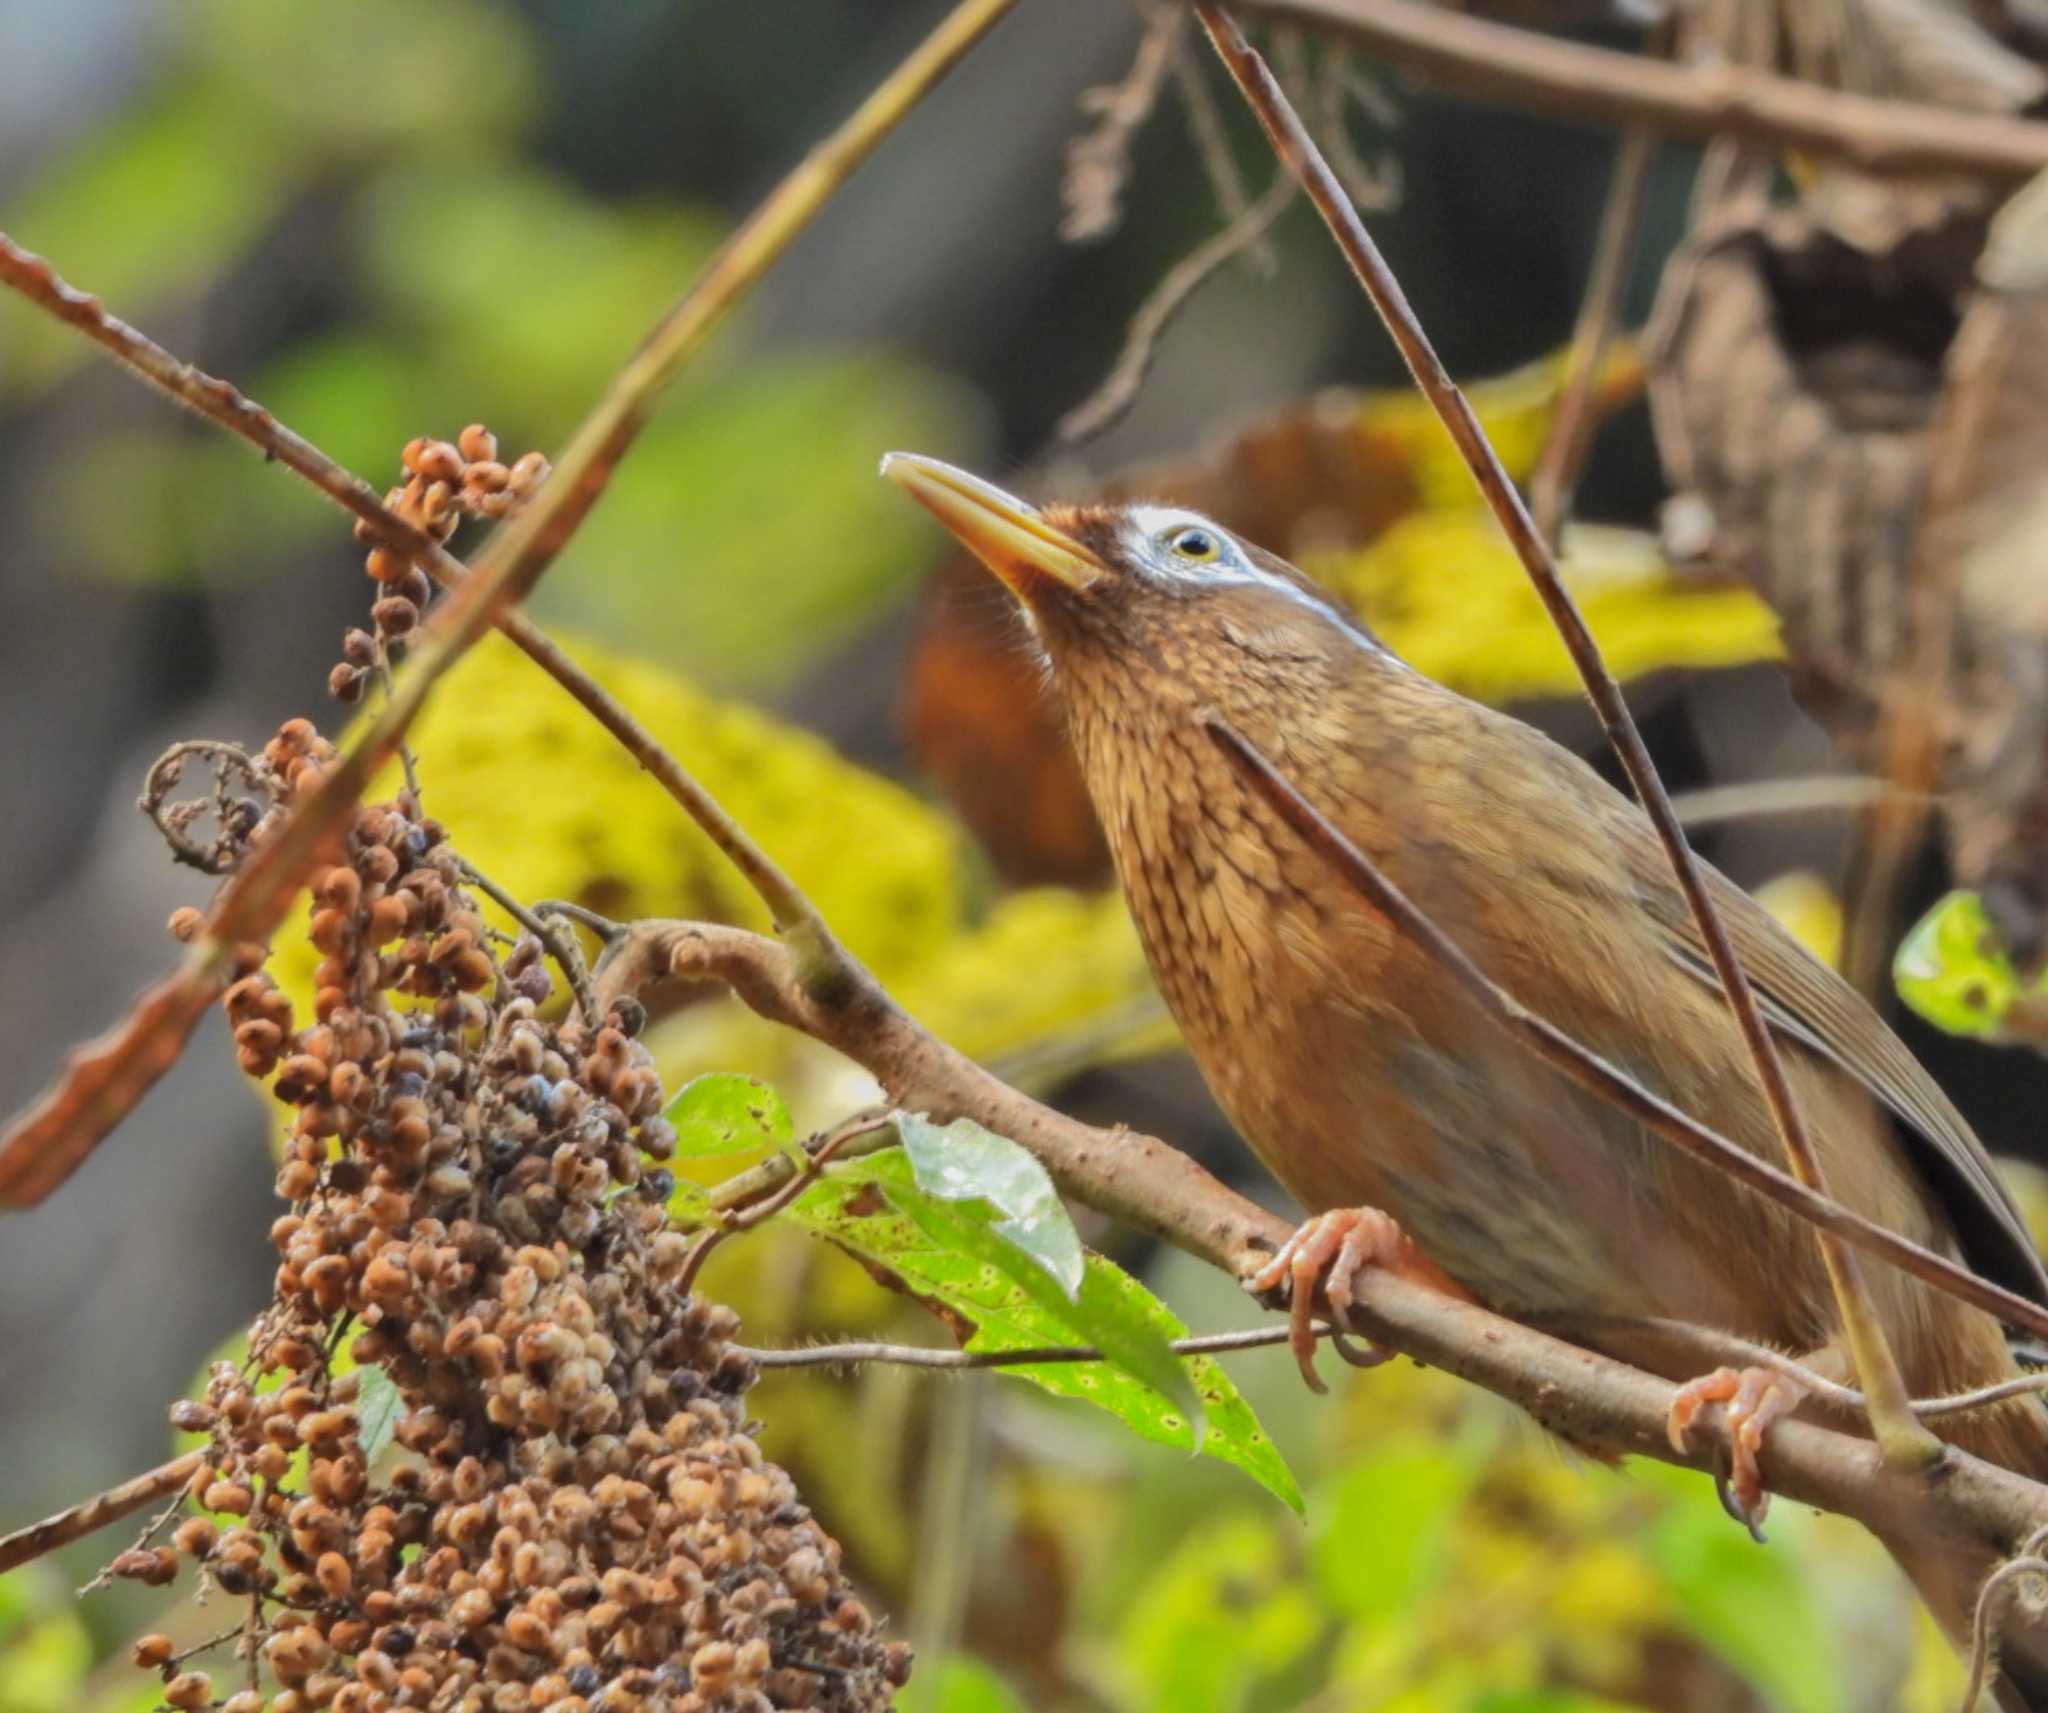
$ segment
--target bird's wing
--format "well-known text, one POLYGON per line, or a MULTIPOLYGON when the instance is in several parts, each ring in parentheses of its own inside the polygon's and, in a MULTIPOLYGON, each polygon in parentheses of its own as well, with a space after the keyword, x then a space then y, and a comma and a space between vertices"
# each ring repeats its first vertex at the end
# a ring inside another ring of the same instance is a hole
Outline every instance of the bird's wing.
MULTIPOLYGON (((1846 981, 1809 955, 1755 900, 1713 869, 1707 870, 1711 894, 1769 1025, 1854 1076, 1904 1124, 1919 1167, 1943 1200, 1972 1268, 2022 1294, 2048 1305, 2048 1270, 1985 1149, 1957 1109, 1893 1031, 1846 981)), ((1720 984, 1692 914, 1672 878, 1662 849, 1648 825, 1631 816, 1621 837, 1644 903, 1672 960, 1718 993, 1720 984)))

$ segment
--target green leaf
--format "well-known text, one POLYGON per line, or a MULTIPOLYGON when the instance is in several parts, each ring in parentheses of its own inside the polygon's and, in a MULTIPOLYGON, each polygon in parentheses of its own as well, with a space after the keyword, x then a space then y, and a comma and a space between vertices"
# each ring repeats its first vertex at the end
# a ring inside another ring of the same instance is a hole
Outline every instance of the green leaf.
POLYGON ((1089 1344, 1108 1353, 1102 1362, 1027 1364, 1002 1370, 1060 1396, 1081 1399, 1114 1415, 1141 1438, 1210 1456, 1240 1468, 1299 1513, 1304 1506, 1294 1477, 1230 1378, 1208 1357, 1176 1358, 1165 1346, 1187 1330, 1151 1292, 1105 1258, 1088 1253, 1080 1292, 1070 1301, 1038 1264, 992 1231, 990 1215, 923 1195, 905 1154, 895 1148, 834 1169, 793 1204, 788 1218, 898 1275, 909 1289, 944 1306, 974 1327, 965 1348, 978 1351, 1089 1344), (1197 1414, 1205 1410, 1205 1432, 1196 1431, 1197 1414))
POLYGON ((1951 1034, 1988 1040, 2004 1038, 2007 1015, 2018 1001, 2048 999, 2048 974, 2030 984, 2021 982, 1977 893, 1955 890, 1944 897, 1908 932, 1894 956, 1893 977, 1900 998, 1927 1021, 1951 1034))
POLYGON ((676 1158, 701 1158, 785 1148, 792 1143, 794 1132, 792 1117, 777 1091, 757 1077, 716 1071, 693 1078, 671 1100, 662 1114, 677 1132, 676 1158))
MULTIPOLYGON (((1129 1276, 1087 1270, 1072 1300, 1035 1258, 1022 1251, 997 1229, 997 1214, 984 1203, 944 1202, 921 1189, 905 1150, 892 1149, 873 1155, 852 1173, 877 1186, 928 1242, 968 1265, 979 1263, 1021 1290, 1041 1310, 1066 1323, 1069 1330, 1052 1342, 1090 1345, 1102 1351, 1106 1361, 1189 1413, 1198 1446, 1202 1425, 1202 1404, 1181 1361, 1168 1347, 1169 1339, 1130 1292, 1120 1289, 1115 1280, 1129 1276)), ((969 1349, 1014 1348, 1019 1345, 970 1340, 969 1349)))
POLYGON ((372 1465, 391 1442, 404 1407, 402 1396, 389 1374, 382 1367, 374 1365, 357 1370, 361 1374, 354 1406, 357 1415, 359 1438, 366 1465, 372 1465))
POLYGON ((894 1123, 920 1190, 943 1201, 983 1200, 1004 1216, 991 1228, 1030 1256, 1074 1299, 1081 1289, 1085 1265, 1079 1235, 1045 1168, 1022 1146, 965 1119, 941 1126, 918 1114, 898 1113, 894 1123))

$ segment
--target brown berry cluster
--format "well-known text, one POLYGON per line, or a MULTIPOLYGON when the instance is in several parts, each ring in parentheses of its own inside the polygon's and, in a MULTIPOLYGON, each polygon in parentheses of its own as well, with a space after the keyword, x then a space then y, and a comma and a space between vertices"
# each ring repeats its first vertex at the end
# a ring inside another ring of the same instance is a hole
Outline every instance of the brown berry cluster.
MULTIPOLYGON (((455 443, 421 437, 408 442, 401 457, 407 480, 384 495, 385 506, 439 541, 448 539, 465 515, 500 520, 538 489, 551 470, 545 455, 531 450, 509 465, 499 461, 496 437, 481 423, 464 428, 455 443)), ((417 626, 434 588, 426 572, 399 550, 379 543, 367 522, 357 522, 356 539, 369 548, 364 569, 379 589, 371 609, 372 630, 350 629, 344 638, 342 658, 329 673, 329 692, 346 705, 358 701, 371 675, 385 664, 417 626)))
MULTIPOLYGON (((674 1138, 631 1002, 596 1026, 541 1017, 550 982, 534 939, 501 950, 477 914, 442 829, 406 795, 358 811, 341 858, 314 876, 310 936, 321 952, 312 1017, 300 1027, 263 968, 247 967, 224 997, 241 1063, 295 1110, 277 1188, 293 1205, 271 1230, 280 1257, 274 1302, 252 1329, 248 1362, 216 1365, 202 1399, 175 1406, 176 1426, 208 1435, 209 1453, 171 1547, 136 1547, 114 1568, 148 1582, 194 1560, 211 1586, 251 1607, 230 1713, 443 1709, 471 1713, 752 1713, 773 1708, 882 1710, 909 1671, 908 1649, 882 1640, 840 1571, 840 1551, 753 1439, 742 1401, 754 1377, 729 1310, 675 1290, 692 1241, 665 1220, 674 1138)), ((174 1708, 215 1705, 212 1681, 151 1636, 136 1649, 174 1708)), ((291 727, 274 769, 300 791, 319 776, 323 753, 291 727)))

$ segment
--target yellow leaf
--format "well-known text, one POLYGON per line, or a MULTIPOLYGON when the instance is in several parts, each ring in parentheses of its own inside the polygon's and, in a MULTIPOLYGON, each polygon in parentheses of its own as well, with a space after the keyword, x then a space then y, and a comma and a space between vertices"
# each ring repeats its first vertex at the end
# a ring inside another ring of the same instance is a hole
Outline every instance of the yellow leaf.
MULTIPOLYGON (((1489 515, 1469 504, 1459 509, 1410 513, 1361 552, 1311 556, 1303 568, 1337 588, 1391 649, 1421 672, 1483 702, 1577 693, 1581 682, 1518 561, 1489 515)), ((1667 667, 1720 668, 1779 656, 1775 615, 1749 590, 1692 583, 1666 566, 1649 535, 1616 528, 1580 525, 1568 533, 1561 570, 1615 677, 1623 679, 1667 667)))
POLYGON ((1843 913, 1839 899, 1823 879, 1810 871, 1796 870, 1776 878, 1755 889, 1754 896, 1813 957, 1832 968, 1838 966, 1843 932, 1843 913))

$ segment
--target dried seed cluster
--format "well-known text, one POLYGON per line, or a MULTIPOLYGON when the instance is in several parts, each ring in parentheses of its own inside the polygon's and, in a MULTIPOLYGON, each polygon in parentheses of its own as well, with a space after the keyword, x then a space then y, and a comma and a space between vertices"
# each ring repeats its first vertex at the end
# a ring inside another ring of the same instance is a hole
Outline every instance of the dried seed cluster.
MULTIPOLYGON (((315 873, 309 934, 321 953, 311 1019, 299 1020, 250 947, 224 1000, 240 1063, 295 1110, 277 1187, 292 1209, 275 1223, 276 1298, 252 1330, 248 1363, 216 1365, 202 1399, 175 1406, 175 1425, 209 1435, 210 1453, 171 1545, 132 1548, 113 1568, 146 1582, 169 1581, 184 1560, 253 1613, 239 1645, 249 1685, 219 1703, 234 1713, 446 1709, 475 1713, 707 1713, 775 1708, 882 1709, 909 1672, 908 1649, 882 1640, 840 1572, 839 1549, 751 1437, 741 1401, 754 1376, 727 1309, 674 1291, 691 1242, 664 1218, 673 1139, 631 1002, 595 1027, 540 1018, 550 984, 537 941, 495 942, 477 913, 442 828, 406 795, 358 810, 339 859, 315 873), (344 1347, 360 1367, 331 1372, 344 1347)), ((334 754, 303 720, 284 727, 260 759, 279 802, 315 787, 334 754)), ((176 1708, 215 1705, 214 1685, 153 1636, 136 1649, 176 1708)))
MULTIPOLYGON (((422 437, 409 441, 401 457, 407 480, 384 495, 384 505, 434 538, 445 542, 465 516, 501 520, 540 487, 551 471, 545 455, 531 450, 509 465, 499 462, 496 437, 481 423, 466 426, 454 443, 422 437)), ((385 664, 416 627, 434 589, 428 575, 399 550, 379 543, 368 523, 358 521, 355 538, 368 549, 364 568, 379 590, 371 608, 372 629, 352 629, 345 635, 342 658, 330 672, 328 691, 345 704, 357 702, 372 674, 385 664)))

